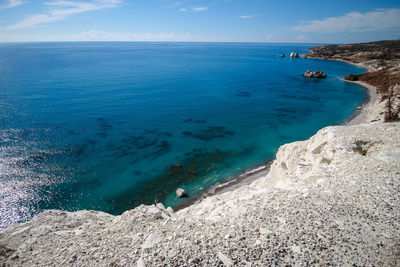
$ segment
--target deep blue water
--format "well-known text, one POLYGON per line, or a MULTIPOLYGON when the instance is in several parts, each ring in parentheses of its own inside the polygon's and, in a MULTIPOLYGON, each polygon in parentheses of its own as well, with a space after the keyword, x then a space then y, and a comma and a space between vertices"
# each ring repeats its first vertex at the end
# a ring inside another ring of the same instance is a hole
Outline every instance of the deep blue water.
POLYGON ((324 126, 339 124, 345 121, 366 98, 363 88, 337 80, 349 73, 360 73, 365 70, 340 62, 288 58, 290 51, 305 52, 310 45, 298 44, 165 43, 24 43, 24 44, 0 44, 0 228, 25 220, 45 209, 63 209, 67 210, 92 209, 118 214, 143 203, 150 204, 159 201, 168 206, 177 206, 188 199, 177 199, 174 191, 179 187, 184 187, 192 197, 219 181, 232 178, 247 170, 263 164, 274 156, 280 144, 307 138, 324 126), (327 73, 329 78, 322 80, 305 79, 300 75, 308 69, 319 69, 327 73), (283 51, 285 58, 278 57, 283 51))

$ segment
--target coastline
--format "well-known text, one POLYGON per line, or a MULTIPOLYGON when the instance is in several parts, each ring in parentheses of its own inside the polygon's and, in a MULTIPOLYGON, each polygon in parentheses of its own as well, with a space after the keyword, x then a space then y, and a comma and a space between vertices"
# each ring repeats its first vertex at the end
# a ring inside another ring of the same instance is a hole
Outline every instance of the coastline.
POLYGON ((326 58, 315 56, 310 56, 309 54, 305 54, 300 56, 306 59, 315 59, 322 60, 337 61, 342 62, 359 67, 365 68, 367 71, 368 72, 373 72, 378 70, 374 67, 370 65, 364 63, 360 63, 350 62, 352 61, 337 58, 337 59, 330 58, 326 58))
POLYGON ((331 126, 324 128, 307 140, 294 142, 281 146, 267 175, 237 189, 208 197, 198 203, 176 212, 160 204, 148 206, 142 205, 119 216, 114 216, 102 212, 83 210, 75 212, 67 212, 56 210, 47 210, 25 223, 13 225, 0 233, 0 264, 7 266, 45 265, 52 266, 91 266, 95 265, 114 266, 223 266, 315 265, 375 265, 398 266, 400 246, 400 224, 398 217, 400 210, 400 123, 369 123, 351 126, 331 126))
POLYGON ((379 99, 379 93, 377 93, 377 88, 364 82, 360 81, 349 81, 342 79, 341 78, 342 81, 359 85, 365 89, 367 96, 367 98, 365 102, 359 107, 357 109, 356 113, 349 118, 344 124, 350 126, 368 122, 373 122, 376 118, 372 119, 369 110, 376 104, 379 99))
MULTIPOLYGON (((208 197, 225 193, 226 192, 235 190, 243 186, 249 185, 256 180, 268 174, 271 165, 274 159, 269 159, 265 165, 261 165, 247 171, 230 180, 223 181, 205 189, 200 195, 189 197, 188 201, 183 204, 174 207, 174 211, 179 211, 198 203, 208 197), (260 167, 261 169, 257 171, 260 167)), ((379 98, 379 93, 376 93, 377 89, 373 86, 361 81, 348 81, 340 78, 341 81, 356 84, 363 88, 366 93, 366 99, 355 111, 352 115, 341 124, 349 126, 370 122, 376 119, 371 119, 370 110, 375 105, 379 98)), ((366 65, 338 59, 339 60, 318 58, 322 60, 331 60, 338 61, 365 68, 367 72, 376 70, 375 68, 366 65)))
POLYGON ((343 125, 325 127, 307 140, 294 142, 281 146, 270 166, 250 170, 231 182, 224 183, 208 189, 209 194, 176 212, 160 204, 148 206, 142 205, 119 216, 113 216, 102 212, 90 211, 67 212, 50 210, 43 212, 28 222, 14 225, 0 232, 0 265, 110 265, 117 266, 204 265, 215 266, 223 264, 227 266, 306 265, 380 265, 399 266, 400 224, 398 217, 400 210, 400 123, 383 123, 384 103, 380 100, 375 87, 362 82, 352 82, 366 89, 367 98, 364 103, 343 125))
POLYGON ((274 159, 270 159, 265 162, 267 163, 253 168, 251 168, 235 177, 231 179, 219 182, 207 188, 199 195, 194 196, 189 198, 185 203, 178 205, 173 208, 175 212, 182 210, 191 206, 191 205, 200 203, 203 200, 207 198, 215 195, 222 194, 226 192, 235 190, 243 186, 249 185, 256 180, 268 174, 271 165, 274 159))

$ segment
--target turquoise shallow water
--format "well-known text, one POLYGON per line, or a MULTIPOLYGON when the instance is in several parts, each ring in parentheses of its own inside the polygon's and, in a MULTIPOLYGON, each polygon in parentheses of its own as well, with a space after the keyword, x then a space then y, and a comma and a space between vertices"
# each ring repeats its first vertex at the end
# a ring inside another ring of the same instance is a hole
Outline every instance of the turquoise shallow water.
POLYGON ((354 113, 356 108, 365 98, 364 89, 337 80, 349 73, 362 73, 363 69, 340 62, 305 59, 289 59, 290 51, 305 52, 310 45, 300 44, 166 43, 24 43, 26 44, 0 44, 0 228, 25 220, 43 210, 52 208, 69 210, 92 209, 119 214, 142 203, 151 204, 156 200, 172 207, 184 203, 188 199, 178 199, 174 192, 179 187, 184 187, 191 196, 200 194, 205 188, 263 164, 274 156, 280 144, 307 138, 324 126, 341 123, 354 113), (308 69, 321 69, 329 75, 325 80, 304 79, 301 75, 308 69), (285 58, 278 57, 283 51, 285 58))

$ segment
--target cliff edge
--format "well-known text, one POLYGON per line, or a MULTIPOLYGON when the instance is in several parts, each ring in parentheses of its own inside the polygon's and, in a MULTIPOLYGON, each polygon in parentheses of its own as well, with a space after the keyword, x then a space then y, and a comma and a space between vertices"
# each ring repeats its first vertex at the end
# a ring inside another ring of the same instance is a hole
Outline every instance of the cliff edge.
POLYGON ((326 127, 308 140, 291 143, 281 147, 268 175, 236 190, 213 196, 176 213, 160 204, 156 206, 142 206, 118 216, 92 211, 65 212, 61 211, 45 211, 26 223, 13 225, 0 233, 0 263, 5 266, 48 265, 100 265, 123 266, 200 265, 217 265, 260 266, 280 264, 324 264, 333 263, 337 265, 399 265, 400 241, 400 123, 383 123, 378 122, 351 126, 326 127))

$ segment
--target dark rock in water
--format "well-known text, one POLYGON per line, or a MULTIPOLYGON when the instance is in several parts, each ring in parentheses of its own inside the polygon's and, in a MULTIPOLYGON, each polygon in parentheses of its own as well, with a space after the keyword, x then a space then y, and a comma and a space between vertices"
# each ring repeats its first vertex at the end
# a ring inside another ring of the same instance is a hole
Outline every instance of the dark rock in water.
POLYGON ((308 70, 303 74, 303 77, 310 78, 325 78, 328 76, 325 74, 320 70, 316 70, 315 72, 308 70))
POLYGON ((204 148, 193 149, 192 154, 185 158, 178 159, 170 164, 162 171, 154 169, 151 171, 158 174, 149 179, 143 180, 139 179, 133 184, 117 195, 110 196, 105 199, 110 205, 109 213, 116 214, 121 214, 128 209, 131 209, 139 205, 144 204, 149 205, 153 204, 156 198, 160 202, 164 202, 167 197, 174 193, 177 189, 185 184, 191 184, 196 181, 200 181, 214 173, 221 168, 230 168, 236 164, 238 159, 242 158, 243 156, 253 152, 254 147, 249 147, 239 151, 233 150, 223 151, 219 150, 209 151, 204 148), (176 166, 176 163, 181 164, 176 166))
POLYGON ((144 132, 145 135, 150 135, 148 134, 153 135, 159 137, 171 137, 172 135, 171 133, 167 132, 163 132, 156 129, 145 129, 144 132))
POLYGON ((102 138, 106 138, 108 136, 107 132, 98 132, 97 135, 102 138))
POLYGON ((212 126, 205 129, 196 130, 195 132, 184 131, 182 134, 185 137, 190 137, 198 139, 205 141, 209 141, 216 138, 220 138, 224 137, 228 135, 234 135, 233 131, 226 130, 226 127, 222 126, 212 126))
POLYGON ((197 123, 202 123, 200 124, 205 123, 206 123, 206 120, 199 119, 195 119, 189 118, 191 119, 186 119, 182 121, 185 123, 191 123, 189 122, 197 123))
POLYGON ((176 191, 176 195, 179 197, 184 197, 186 195, 186 191, 184 189, 180 188, 179 187, 176 191))
POLYGON ((79 135, 80 133, 80 132, 72 130, 68 130, 67 133, 69 135, 73 135, 71 136, 75 135, 79 135))
POLYGON ((186 137, 190 137, 193 136, 193 133, 189 131, 186 131, 182 132, 182 135, 186 137))
POLYGON ((281 53, 281 57, 285 57, 284 53, 281 53))
POLYGON ((171 151, 172 145, 172 144, 166 141, 163 141, 161 142, 155 146, 158 149, 155 152, 151 153, 152 158, 154 159, 171 151))
POLYGON ((309 70, 307 70, 303 75, 303 77, 311 78, 314 74, 315 73, 309 70))
POLYGON ((293 58, 298 58, 299 56, 299 54, 295 52, 291 52, 290 57, 293 58))
POLYGON ((153 146, 154 145, 157 143, 157 137, 136 136, 135 136, 131 136, 130 138, 122 140, 125 142, 131 145, 135 148, 138 149, 142 149, 153 146))
POLYGON ((326 78, 327 75, 325 74, 320 70, 316 70, 315 75, 314 73, 315 77, 316 78, 326 78))
POLYGON ((236 96, 241 97, 251 97, 251 94, 248 92, 243 91, 238 93, 237 92, 236 96))
POLYGON ((95 140, 89 139, 85 139, 85 142, 90 145, 94 145, 98 142, 95 140))
POLYGON ((344 78, 344 80, 353 81, 358 81, 358 76, 350 73, 344 78))
POLYGON ((158 148, 166 148, 171 146, 171 144, 167 141, 164 140, 162 141, 158 144, 155 146, 158 148))
POLYGON ((97 121, 99 128, 103 131, 107 131, 112 129, 114 127, 103 118, 98 118, 97 121))

